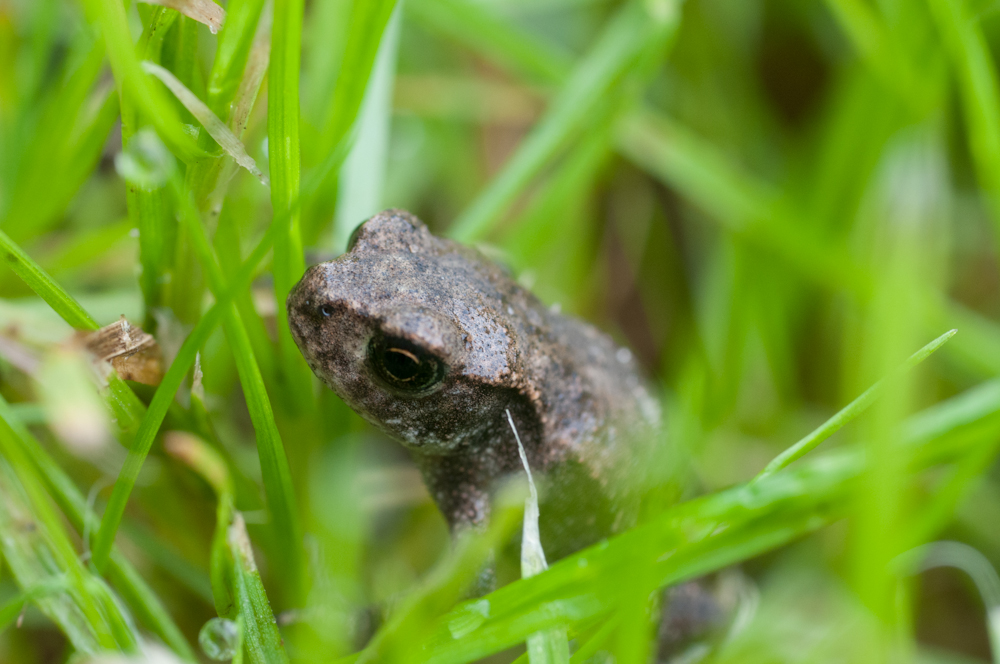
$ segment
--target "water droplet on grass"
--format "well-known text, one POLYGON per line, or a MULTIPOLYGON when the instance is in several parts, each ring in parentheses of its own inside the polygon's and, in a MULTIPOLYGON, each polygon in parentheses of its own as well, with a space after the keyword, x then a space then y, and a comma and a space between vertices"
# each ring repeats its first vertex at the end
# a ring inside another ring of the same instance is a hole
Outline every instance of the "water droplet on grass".
POLYGON ((234 656, 238 638, 238 628, 235 622, 219 617, 211 619, 204 624, 199 633, 198 641, 204 653, 213 660, 222 661, 231 660, 234 656))

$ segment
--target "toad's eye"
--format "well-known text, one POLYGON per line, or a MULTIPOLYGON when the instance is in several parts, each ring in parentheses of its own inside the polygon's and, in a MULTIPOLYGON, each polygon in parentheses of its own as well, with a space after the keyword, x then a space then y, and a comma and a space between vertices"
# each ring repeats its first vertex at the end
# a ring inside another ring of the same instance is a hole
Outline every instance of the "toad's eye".
POLYGON ((369 344, 368 352, 370 365, 378 377, 390 386, 409 393, 425 392, 439 384, 444 379, 445 365, 440 360, 411 342, 397 337, 378 335, 369 344))
POLYGON ((333 307, 329 305, 321 305, 318 309, 321 316, 326 317, 330 317, 333 312, 333 307))

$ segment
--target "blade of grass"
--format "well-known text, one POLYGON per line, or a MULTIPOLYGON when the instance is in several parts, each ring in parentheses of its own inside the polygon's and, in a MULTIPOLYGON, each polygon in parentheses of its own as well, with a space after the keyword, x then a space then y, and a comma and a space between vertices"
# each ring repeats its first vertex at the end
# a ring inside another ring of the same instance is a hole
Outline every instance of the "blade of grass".
POLYGON ((970 13, 965 0, 927 0, 958 79, 968 133, 969 149, 974 161, 980 185, 984 191, 995 228, 995 239, 1000 247, 1000 89, 997 82, 997 71, 978 20, 970 13))
MULTIPOLYGON (((546 572, 513 583, 479 600, 490 607, 485 617, 474 602, 461 605, 439 620, 422 656, 430 662, 456 662, 473 660, 512 646, 534 632, 560 624, 572 624, 613 611, 621 589, 640 569, 653 565, 650 571, 662 586, 695 577, 774 548, 849 513, 853 504, 851 485, 865 469, 862 450, 839 450, 808 461, 798 468, 673 507, 651 522, 555 563, 546 572), (457 634, 450 626, 468 621, 471 612, 480 615, 473 628, 457 634)), ((1000 430, 1000 385, 994 381, 950 399, 911 418, 903 429, 902 445, 914 447, 913 471, 949 462, 993 444, 1000 430)))
POLYGON ((384 32, 356 123, 357 137, 340 172, 333 236, 333 248, 338 254, 346 250, 349 235, 361 221, 381 211, 392 111, 392 97, 395 78, 398 43, 402 26, 402 5, 398 4, 384 32))
POLYGON ((117 634, 111 624, 121 622, 121 616, 107 615, 99 604, 100 596, 91 594, 90 572, 84 567, 72 545, 49 495, 45 492, 33 466, 24 452, 24 445, 6 419, 0 418, 0 450, 14 472, 31 506, 31 513, 37 520, 40 533, 37 537, 39 544, 50 551, 47 555, 39 550, 39 560, 53 560, 66 575, 74 602, 79 608, 93 632, 97 643, 106 649, 134 648, 137 640, 134 634, 117 634))
POLYGON ((233 619, 237 614, 237 604, 232 586, 233 562, 228 549, 227 533, 232 524, 234 508, 233 483, 225 462, 219 454, 203 441, 189 434, 176 434, 164 444, 167 452, 185 463, 206 480, 215 492, 217 501, 216 522, 210 552, 210 575, 213 599, 218 616, 233 619))
POLYGON ((300 213, 291 206, 300 194, 301 160, 300 131, 300 72, 303 8, 303 0, 277 0, 274 5, 274 20, 271 37, 271 50, 268 89, 268 151, 272 207, 276 214, 284 213, 280 232, 275 239, 272 269, 276 304, 279 369, 283 378, 282 391, 295 397, 282 401, 294 412, 309 411, 312 403, 311 392, 312 380, 307 366, 291 337, 288 327, 285 303, 288 295, 305 270, 302 242, 300 213))
MULTIPOLYGON (((379 49, 386 27, 396 5, 396 0, 370 0, 366 2, 352 2, 350 12, 343 55, 340 61, 332 100, 328 106, 322 123, 319 154, 330 154, 344 148, 349 155, 355 126, 379 49)), ((331 192, 337 192, 335 173, 327 173, 308 216, 314 220, 311 227, 306 229, 306 236, 310 238, 317 236, 322 226, 330 221, 334 213, 333 196, 331 192)))
POLYGON ((349 133, 359 113, 385 29, 396 5, 396 0, 372 0, 353 4, 349 21, 348 35, 333 97, 323 127, 323 152, 327 153, 335 149, 349 133))
POLYGON ((214 112, 168 70, 152 62, 143 60, 141 64, 143 70, 159 79, 177 98, 184 106, 202 125, 215 142, 239 165, 256 177, 264 186, 270 186, 267 177, 260 171, 255 162, 247 153, 242 143, 224 123, 213 113, 214 112))
MULTIPOLYGON (((42 446, 14 416, 14 409, 0 395, 0 418, 8 422, 24 452, 44 481, 48 491, 77 531, 82 534, 87 530, 95 532, 99 526, 99 520, 89 507, 87 500, 61 468, 51 459, 42 446)), ((180 631, 156 596, 126 559, 118 551, 112 551, 109 573, 112 582, 144 623, 149 627, 180 656, 188 661, 195 661, 195 656, 180 631)))
POLYGON ((229 107, 240 85, 243 71, 247 61, 264 4, 264 0, 231 0, 228 4, 228 13, 226 22, 219 36, 214 60, 207 84, 207 104, 218 117, 225 118, 229 116, 229 107))
POLYGON ((508 67, 515 68, 545 83, 560 83, 570 74, 573 63, 572 55, 563 49, 535 38, 514 27, 507 21, 491 12, 490 5, 462 0, 412 0, 407 10, 417 19, 463 43, 475 42, 474 48, 490 59, 508 67))
MULTIPOLYGON (((514 499, 515 489, 499 497, 494 509, 488 530, 484 533, 468 531, 460 535, 453 548, 435 567, 421 585, 402 601, 383 629, 379 630, 356 659, 357 664, 375 661, 424 661, 418 645, 424 641, 433 626, 435 619, 455 603, 472 582, 491 552, 509 537, 517 523, 523 501, 514 499)), ((449 634, 474 630, 490 612, 488 603, 471 602, 472 610, 465 615, 459 615, 450 623, 449 634)))
MULTIPOLYGON (((533 576, 546 570, 548 566, 541 541, 538 522, 539 516, 538 495, 524 448, 509 409, 506 410, 507 419, 516 441, 520 458, 527 477, 529 495, 525 500, 521 549, 521 570, 522 578, 533 576)), ((568 663, 570 656, 566 629, 557 627, 530 635, 527 640, 527 653, 530 664, 568 663)))
POLYGON ((957 330, 951 330, 926 345, 911 356, 890 375, 880 380, 816 429, 787 449, 770 462, 752 481, 756 482, 784 468, 814 449, 848 423, 863 413, 881 394, 889 381, 897 379, 931 355, 956 334, 957 330))
POLYGON ((67 58, 66 70, 46 100, 41 115, 19 164, 16 183, 8 192, 9 200, 4 207, 3 225, 15 242, 21 242, 48 228, 68 205, 72 197, 91 173, 117 116, 118 100, 111 87, 96 83, 103 65, 104 47, 100 40, 88 39, 74 45, 67 58))
POLYGON ((214 330, 215 325, 222 319, 235 294, 249 287, 256 265, 264 258, 277 231, 276 227, 272 226, 233 279, 232 287, 217 299, 216 303, 201 319, 185 340, 173 362, 160 383, 136 435, 134 443, 118 476, 92 547, 92 559, 99 570, 105 565, 128 499, 142 465, 176 393, 192 365, 199 350, 214 330))
POLYGON ((575 69, 545 115, 519 147, 517 151, 483 193, 459 216, 451 230, 452 237, 467 242, 481 237, 512 203, 525 187, 569 140, 582 128, 596 108, 605 101, 617 82, 636 64, 651 45, 669 40, 677 28, 680 11, 677 3, 666 4, 661 14, 652 15, 646 4, 631 1, 608 24, 594 46, 575 69))
MULTIPOLYGON (((152 312, 163 305, 170 290, 176 288, 171 270, 174 261, 177 238, 173 213, 164 186, 150 186, 131 181, 126 177, 126 208, 133 226, 139 230, 139 258, 142 270, 139 276, 140 287, 143 293, 145 308, 144 327, 151 333, 156 332, 157 322, 152 312)), ((145 26, 136 49, 139 58, 159 58, 163 37, 176 20, 178 13, 162 8, 155 8, 145 26)), ((139 128, 136 105, 126 95, 121 102, 121 128, 123 149, 129 149, 139 128)))
POLYGON ((205 154, 185 131, 175 109, 159 88, 155 87, 142 71, 129 33, 124 5, 117 0, 88 0, 85 4, 91 17, 99 23, 116 81, 120 88, 143 112, 145 117, 154 124, 160 134, 177 155, 186 160, 204 157, 205 154))
POLYGON ((253 664, 283 664, 288 662, 288 658, 282 646, 282 639, 277 627, 274 615, 269 602, 253 557, 252 549, 242 516, 237 512, 228 531, 227 540, 234 563, 232 584, 235 590, 237 605, 244 627, 244 644, 253 664))
POLYGON ((894 42, 893 33, 872 7, 858 0, 827 0, 827 4, 862 57, 866 59, 882 83, 916 111, 922 110, 927 101, 925 93, 926 82, 916 75, 910 62, 903 54, 899 44, 894 42))
MULTIPOLYGON (((89 331, 98 329, 98 324, 55 280, 34 261, 2 231, 0 231, 0 251, 6 264, 41 298, 73 328, 89 331)), ((128 448, 145 408, 129 387, 113 373, 108 378, 108 393, 107 398, 123 435, 122 443, 128 448)))
POLYGON ((100 325, 66 292, 4 232, 0 230, 0 249, 3 253, 4 262, 19 277, 73 328, 81 330, 96 330, 100 325))

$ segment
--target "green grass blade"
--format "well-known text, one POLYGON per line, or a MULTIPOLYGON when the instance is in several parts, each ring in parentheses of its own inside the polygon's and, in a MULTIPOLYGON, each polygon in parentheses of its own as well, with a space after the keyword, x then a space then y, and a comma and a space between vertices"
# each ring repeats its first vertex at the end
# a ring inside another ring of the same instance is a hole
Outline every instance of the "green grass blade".
POLYGON ((894 380, 923 361, 937 350, 956 334, 957 330, 951 330, 931 342, 912 355, 890 376, 879 381, 825 422, 819 427, 787 449, 770 462, 752 481, 758 481, 782 469, 811 451, 841 428, 864 412, 883 392, 888 381, 894 380))
MULTIPOLYGON (((429 574, 425 581, 408 597, 404 599, 383 628, 379 630, 356 659, 357 663, 389 661, 425 661, 418 647, 427 637, 437 617, 454 604, 473 582, 490 553, 510 537, 517 523, 523 501, 514 499, 515 489, 506 495, 500 495, 494 507, 490 525, 486 533, 466 532, 460 536, 452 549, 429 574)), ((449 633, 462 634, 477 627, 489 611, 489 605, 473 602, 467 615, 458 615, 450 624, 449 633)))
POLYGON ((299 92, 303 9, 303 0, 278 0, 274 6, 274 21, 271 39, 271 55, 268 88, 268 150, 272 208, 281 220, 281 231, 275 238, 273 265, 273 273, 276 304, 279 367, 284 378, 283 389, 297 397, 287 401, 294 408, 309 410, 311 381, 307 367, 288 330, 285 302, 289 293, 305 271, 301 229, 301 215, 294 203, 300 196, 301 165, 299 92))
POLYGON ((118 105, 113 89, 95 84, 103 66, 104 48, 100 40, 88 40, 84 44, 76 46, 67 59, 77 65, 66 72, 50 94, 41 112, 41 116, 19 164, 17 178, 4 208, 3 225, 15 241, 20 242, 46 229, 55 222, 93 169, 116 118, 118 105), (105 103, 94 106, 94 102, 103 97, 105 103))
MULTIPOLYGON (((372 0, 365 2, 355 2, 351 3, 343 55, 339 63, 332 101, 327 105, 321 126, 319 144, 319 153, 328 155, 344 150, 345 154, 349 154, 354 135, 353 131, 362 106, 386 27, 396 5, 396 0, 372 0)), ((333 192, 338 191, 334 171, 325 174, 309 211, 312 222, 311 227, 307 229, 306 236, 312 238, 318 235, 322 227, 335 213, 333 192)))
POLYGON ((45 271, 5 233, 0 230, 0 249, 3 253, 4 262, 37 294, 73 328, 81 330, 96 330, 100 325, 82 308, 78 302, 56 283, 54 279, 45 271))
POLYGON ((336 148, 348 135, 359 113, 385 29, 396 5, 396 0, 372 0, 368 2, 354 2, 352 7, 344 56, 341 63, 333 98, 323 125, 323 151, 328 153, 336 148))
POLYGON ((501 65, 525 73, 546 83, 560 83, 570 74, 572 67, 572 55, 564 50, 534 37, 513 26, 507 21, 490 11, 490 6, 465 0, 413 0, 408 6, 408 10, 415 18, 454 39, 466 44, 501 65))
MULTIPOLYGON (((210 287, 218 302, 227 299, 222 311, 222 321, 236 364, 250 416, 257 435, 257 446, 263 479, 273 526, 276 532, 282 571, 294 597, 304 589, 299 585, 304 581, 302 563, 302 536, 288 461, 258 364, 253 353, 249 335, 230 296, 233 292, 224 277, 193 203, 178 181, 174 180, 175 193, 182 211, 182 220, 190 235, 200 262, 208 277, 210 287)), ((277 219, 273 224, 275 244, 287 229, 277 219)))
POLYGON ((381 211, 389 148, 392 111, 392 98, 397 62, 397 51, 402 25, 402 5, 398 5, 384 32, 356 124, 356 136, 349 154, 342 167, 339 179, 335 221, 333 231, 333 249, 339 253, 345 250, 350 234, 361 221, 381 211))
POLYGON ((458 240, 468 242, 482 237, 527 185, 569 140, 580 131, 598 106, 604 103, 616 84, 638 61, 643 52, 653 43, 666 41, 678 25, 679 10, 675 4, 670 5, 665 18, 651 16, 644 3, 632 2, 625 6, 608 24, 592 49, 576 68, 543 118, 535 127, 500 173, 480 196, 459 216, 451 230, 451 235, 458 240))
MULTIPOLYGON (((621 588, 645 567, 663 585, 698 576, 782 545, 850 512, 853 502, 852 484, 864 470, 863 455, 856 450, 845 450, 812 459, 796 469, 679 505, 646 524, 553 564, 546 572, 511 584, 483 598, 490 608, 488 616, 476 622, 476 628, 456 635, 450 626, 467 619, 475 604, 463 604, 441 619, 429 639, 426 660, 439 663, 469 661, 512 646, 538 630, 586 620, 613 610, 621 588)), ((903 429, 903 443, 916 451, 915 470, 954 460, 985 446, 993 447, 1000 428, 1000 386, 992 381, 910 418, 903 429)))
POLYGON ((165 416, 184 378, 194 362, 196 355, 223 316, 236 293, 248 288, 253 277, 256 264, 263 259, 276 233, 276 229, 273 225, 244 264, 232 282, 232 286, 201 319, 185 340, 173 362, 160 383, 136 435, 134 443, 117 478, 92 547, 92 558, 98 569, 103 569, 107 562, 126 504, 139 472, 165 416))
MULTIPOLYGON (((23 450, 43 480, 49 492, 77 531, 82 534, 87 528, 94 532, 99 526, 99 520, 89 507, 86 499, 58 464, 51 459, 42 446, 23 425, 17 422, 14 409, 0 395, 0 418, 9 423, 23 450)), ((194 653, 158 598, 146 584, 129 562, 118 551, 113 551, 109 571, 112 582, 142 621, 179 655, 187 661, 195 661, 194 653)))
POLYGON ((242 516, 236 513, 228 532, 227 539, 233 560, 233 586, 235 590, 238 610, 244 624, 244 642, 251 664, 284 664, 288 662, 288 658, 282 646, 282 640, 269 602, 253 557, 252 549, 242 516))
MULTIPOLYGON (((25 283, 71 326, 80 330, 90 331, 98 329, 98 324, 54 279, 4 233, 0 230, 0 251, 3 255, 4 261, 25 283)), ((129 387, 113 373, 108 379, 109 387, 107 398, 123 435, 122 443, 128 447, 144 411, 144 407, 129 387)))
POLYGON ((962 99, 968 133, 969 149, 973 157, 981 187, 985 193, 995 229, 1000 229, 1000 89, 997 82, 997 71, 978 20, 970 13, 965 0, 928 0, 957 77, 962 99))
POLYGON ((225 24, 220 32, 215 57, 207 83, 208 105, 217 116, 225 119, 229 114, 229 106, 233 100, 240 85, 242 73, 246 64, 254 38, 254 34, 264 5, 264 0, 231 0, 228 4, 225 24))
MULTIPOLYGON (((39 561, 53 560, 67 576, 73 599, 92 630, 97 643, 104 648, 112 649, 134 646, 137 639, 133 633, 117 634, 112 625, 121 622, 121 617, 105 613, 105 609, 99 605, 101 593, 93 595, 89 592, 92 586, 89 571, 84 567, 65 530, 50 496, 45 491, 35 469, 24 451, 25 445, 19 438, 16 431, 6 419, 0 417, 0 450, 6 462, 10 464, 29 502, 31 512, 38 521, 38 527, 43 531, 41 535, 31 538, 37 540, 39 561)), ((11 487, 5 500, 13 500, 11 487)), ((41 562, 35 562, 35 566, 43 566, 41 562)))
POLYGON ((210 575, 213 600, 219 616, 232 619, 237 616, 237 604, 232 585, 232 561, 227 544, 227 533, 232 524, 234 507, 233 482, 225 462, 217 452, 202 440, 190 434, 181 434, 172 439, 167 451, 173 456, 183 461, 209 483, 216 495, 217 502, 216 515, 216 526, 213 534, 210 552, 210 575))
POLYGON ((129 33, 124 5, 118 0, 87 0, 86 6, 90 14, 100 25, 115 78, 120 88, 142 111, 147 120, 153 123, 160 134, 177 155, 186 160, 203 157, 204 153, 186 132, 174 108, 164 94, 142 71, 129 33))

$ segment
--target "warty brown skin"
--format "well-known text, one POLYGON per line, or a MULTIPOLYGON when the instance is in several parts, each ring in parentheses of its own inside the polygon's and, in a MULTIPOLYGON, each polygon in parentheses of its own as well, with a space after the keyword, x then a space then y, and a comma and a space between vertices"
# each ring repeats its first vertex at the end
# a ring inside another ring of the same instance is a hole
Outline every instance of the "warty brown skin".
POLYGON ((313 371, 360 415, 411 450, 434 498, 453 530, 467 525, 481 526, 489 520, 491 491, 504 476, 523 471, 505 409, 509 409, 525 447, 530 466, 545 478, 540 522, 543 546, 553 560, 633 524, 636 510, 635 479, 659 424, 659 409, 641 379, 631 353, 588 324, 546 307, 503 269, 471 248, 432 235, 419 219, 398 209, 375 215, 356 230, 347 254, 310 268, 286 301, 292 335, 313 371), (403 349, 404 361, 432 357, 421 365, 441 367, 440 381, 418 393, 392 386, 379 371, 379 338, 403 349))

